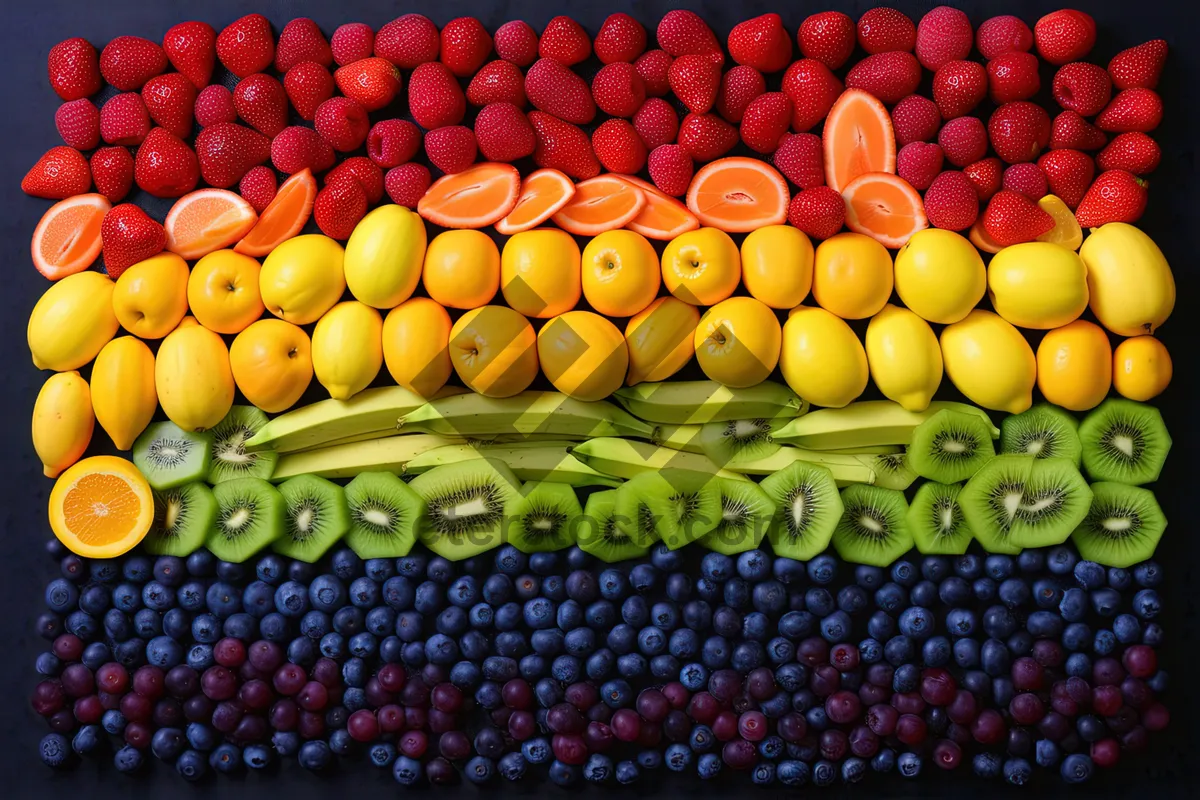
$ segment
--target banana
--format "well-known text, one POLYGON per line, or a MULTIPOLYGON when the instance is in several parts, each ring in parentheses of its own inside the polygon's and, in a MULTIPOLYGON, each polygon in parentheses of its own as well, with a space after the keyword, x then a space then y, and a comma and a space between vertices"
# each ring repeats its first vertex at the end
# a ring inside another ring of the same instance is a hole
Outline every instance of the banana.
POLYGON ((905 448, 899 445, 879 445, 875 446, 853 447, 848 448, 828 449, 822 452, 826 452, 844 455, 861 455, 868 456, 891 455, 899 454, 904 452, 905 448))
POLYGON ((700 444, 701 425, 673 425, 665 424, 656 426, 652 440, 654 444, 692 453, 703 454, 703 449, 700 444))
POLYGON ((276 482, 302 474, 313 474, 328 478, 352 478, 365 471, 402 472, 409 461, 432 449, 461 443, 465 440, 426 434, 404 434, 374 440, 331 446, 281 456, 271 479, 276 482))
POLYGON ((647 471, 674 470, 743 481, 748 480, 742 475, 720 468, 705 456, 662 447, 649 443, 609 437, 597 437, 589 440, 571 449, 570 453, 590 467, 603 474, 627 480, 647 471))
POLYGON ((838 484, 859 483, 875 483, 876 474, 867 464, 871 456, 857 456, 809 450, 797 447, 785 446, 769 456, 751 461, 741 461, 730 464, 729 469, 738 473, 760 475, 769 475, 799 461, 817 464, 828 468, 838 484))
POLYGON ((683 381, 674 382, 642 383, 617 390, 612 396, 633 415, 649 422, 681 425, 702 424, 707 422, 762 418, 775 419, 789 419, 805 414, 809 405, 783 384, 767 381, 748 388, 730 388, 714 381, 683 381))
POLYGON ((401 417, 398 423, 399 430, 476 438, 518 434, 546 434, 565 437, 631 436, 650 439, 653 428, 606 401, 590 402, 579 401, 558 392, 527 391, 507 398, 494 398, 472 393, 432 401, 401 417))
MULTIPOLYGON (((839 409, 823 409, 789 422, 773 434, 774 440, 814 450, 832 450, 909 444, 914 428, 939 411, 947 409, 979 416, 991 425, 991 421, 986 412, 972 405, 949 401, 933 401, 925 411, 912 413, 893 401, 864 401, 851 404, 839 409)), ((1000 431, 992 425, 992 438, 998 438, 1000 431)))
POLYGON ((440 447, 426 452, 408 462, 405 473, 416 474, 438 466, 476 458, 496 459, 506 464, 520 480, 562 483, 577 487, 588 486, 616 487, 623 482, 595 471, 567 451, 577 443, 564 441, 554 442, 545 441, 526 444, 495 445, 484 443, 470 443, 440 447))

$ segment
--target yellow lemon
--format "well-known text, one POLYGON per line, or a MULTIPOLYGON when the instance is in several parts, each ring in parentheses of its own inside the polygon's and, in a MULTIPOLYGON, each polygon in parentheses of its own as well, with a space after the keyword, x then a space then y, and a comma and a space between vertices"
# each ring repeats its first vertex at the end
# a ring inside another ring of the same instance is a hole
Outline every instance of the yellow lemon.
POLYGON ((228 349, 219 335, 200 324, 182 324, 164 338, 159 348, 155 363, 155 384, 159 402, 169 419, 184 430, 193 431, 208 430, 220 422, 231 408, 234 397, 234 385, 228 349))
POLYGON ((450 335, 450 351, 453 368, 460 379, 471 390, 490 397, 508 397, 525 390, 537 376, 538 362, 536 339, 532 326, 526 318, 513 309, 503 306, 490 305, 466 312, 453 326, 450 335))
POLYGON ((930 228, 915 233, 897 254, 894 267, 895 289, 904 305, 929 322, 948 324, 962 320, 982 299, 987 287, 985 266, 975 246, 960 234, 935 228, 930 228))
POLYGON ((260 290, 261 266, 255 258, 230 250, 220 250, 204 256, 194 266, 187 284, 187 302, 197 320, 206 327, 219 333, 236 335, 263 315, 264 305, 260 290))
POLYGON ((940 385, 943 373, 943 362, 938 340, 928 323, 911 311, 888 303, 868 324, 865 340, 865 348, 871 376, 882 394, 910 411, 919 412, 927 408, 940 385))
POLYGON ((95 420, 88 383, 74 370, 51 375, 44 384, 35 401, 32 419, 32 437, 35 451, 43 464, 45 477, 54 478, 77 461, 86 450, 91 440, 95 420))
POLYGON ((443 232, 433 239, 425 253, 422 280, 429 297, 446 308, 473 309, 488 304, 494 297, 500 285, 500 255, 495 243, 490 237, 478 230, 464 229, 443 232))
POLYGON ((136 439, 151 421, 158 405, 155 383, 155 359, 149 348, 140 340, 131 336, 121 336, 109 342, 96 357, 91 374, 91 390, 92 404, 96 419, 111 438, 118 450, 129 450, 136 439))
POLYGON ((1047 195, 1038 200, 1039 207, 1050 215, 1055 223, 1054 228, 1038 237, 1037 241, 1056 244, 1074 251, 1078 250, 1083 240, 1082 230, 1074 213, 1061 199, 1054 195, 1047 195))
POLYGON ((122 327, 140 339, 160 339, 175 328, 188 311, 189 270, 185 259, 173 253, 164 252, 130 266, 117 279, 112 295, 113 310, 122 327))
POLYGON ((562 230, 545 228, 517 233, 505 243, 501 257, 501 291, 510 308, 527 317, 548 319, 571 310, 578 303, 581 293, 581 255, 575 240, 562 230))
POLYGON ((661 282, 661 272, 657 254, 650 242, 639 233, 623 229, 604 232, 591 239, 585 247, 582 256, 582 292, 589 305, 598 313, 612 317, 630 317, 642 311, 656 298, 661 282))
POLYGON ((398 385, 425 397, 432 397, 447 381, 452 371, 452 367, 448 345, 452 323, 449 315, 443 306, 429 298, 414 297, 393 308, 384 320, 382 335, 383 352, 387 369, 398 385))
POLYGON ((665 380, 686 365, 694 353, 694 333, 700 320, 700 313, 695 306, 673 297, 660 297, 627 323, 624 335, 628 347, 630 367, 626 382, 630 386, 645 381, 655 382, 665 380))
POLYGON ((1175 304, 1176 290, 1172 271, 1161 251, 1152 239, 1138 228, 1124 223, 1108 223, 1092 231, 1080 249, 1080 255, 1087 267, 1087 280, 1090 292, 1090 308, 1102 325, 1109 330, 1122 336, 1130 337, 1154 333, 1169 317, 1175 304))
POLYGON ((800 305, 808 295, 813 283, 814 251, 811 241, 805 233, 790 225, 772 225, 760 228, 748 234, 743 241, 740 250, 743 284, 751 295, 771 308, 790 309, 800 305))
POLYGON ((1121 342, 1114 352, 1113 383, 1118 393, 1129 399, 1146 402, 1164 391, 1171 381, 1173 370, 1170 354, 1160 340, 1148 335, 1129 338, 1121 342))
POLYGON ((387 203, 367 214, 355 227, 345 246, 344 269, 346 286, 357 300, 375 308, 389 309, 407 300, 418 285, 426 250, 426 231, 422 217, 403 206, 387 203))
POLYGON ((51 285, 38 301, 30 315, 27 330, 27 340, 35 366, 39 369, 66 371, 77 369, 89 363, 115 334, 119 326, 111 300, 115 284, 106 275, 89 270, 65 277, 51 285))
POLYGON ((268 413, 282 412, 295 404, 307 389, 314 374, 309 335, 299 327, 279 319, 267 318, 252 323, 235 338, 230 348, 230 358, 232 373, 239 389, 250 403, 268 413))
POLYGON ((1038 388, 1048 402, 1073 411, 1089 410, 1099 404, 1108 393, 1112 381, 1113 359, 1112 349, 1104 330, 1093 323, 1083 320, 1077 320, 1062 327, 1049 331, 1043 338, 1036 352, 1038 388))
POLYGON ((751 297, 731 297, 715 305, 703 314, 694 334, 694 346, 697 359, 705 375, 710 379, 731 387, 742 388, 753 386, 767 379, 778 363, 781 343, 781 327, 773 311, 762 302, 751 297))
POLYGON ((1063 247, 1043 242, 1027 242, 1006 247, 993 257, 988 268, 988 283, 991 301, 996 312, 1007 321, 1020 327, 1034 329, 1048 329, 1061 327, 1078 318, 1088 305, 1087 270, 1081 258, 1074 252, 1063 247))
POLYGON ((383 321, 377 309, 359 301, 346 301, 336 305, 322 316, 314 328, 312 336, 312 358, 315 377, 329 392, 333 399, 346 400, 369 386, 378 373, 383 363, 382 334, 383 321))
POLYGON ((343 268, 344 254, 343 247, 331 238, 318 234, 309 234, 291 238, 275 248, 264 261, 260 273, 260 294, 266 309, 276 316, 294 324, 302 325, 314 322, 339 301, 346 287, 343 268))
POLYGON ((793 391, 812 404, 825 407, 840 408, 855 400, 866 388, 869 372, 866 354, 854 331, 841 319, 823 308, 800 306, 792 310, 782 330, 782 344, 779 363, 784 378, 793 391))
POLYGON ((683 233, 673 239, 666 245, 661 258, 661 267, 664 285, 671 294, 689 304, 700 306, 711 306, 731 296, 736 289, 741 277, 740 255, 737 245, 727 233, 716 228, 706 227, 683 233))
POLYGON ((946 327, 941 334, 940 341, 946 374, 962 394, 980 407, 1016 414, 1028 409, 1032 404, 1032 392, 1036 379, 1037 365, 1033 351, 1021 333, 1009 323, 994 313, 983 310, 973 310, 963 319, 946 327))
POLYGON ((848 232, 834 235, 820 244, 816 249, 814 260, 812 290, 814 299, 823 308, 844 319, 863 319, 874 315, 885 305, 893 290, 893 263, 887 249, 875 239, 859 233, 848 232))
POLYGON ((591 311, 571 311, 547 321, 537 334, 537 354, 542 371, 558 391, 579 400, 594 401, 604 399, 621 387, 628 368, 628 349, 620 331, 607 319, 591 311))

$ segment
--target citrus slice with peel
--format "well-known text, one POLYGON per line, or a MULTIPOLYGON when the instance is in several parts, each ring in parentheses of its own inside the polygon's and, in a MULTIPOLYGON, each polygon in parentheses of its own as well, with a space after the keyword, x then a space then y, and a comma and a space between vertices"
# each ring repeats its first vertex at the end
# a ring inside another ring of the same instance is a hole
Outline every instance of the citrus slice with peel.
POLYGON ((896 173, 896 146, 893 126, 886 107, 876 98, 863 90, 850 88, 844 91, 832 107, 826 119, 822 135, 826 184, 839 193, 860 175, 877 172, 896 173))
POLYGON ((968 240, 979 250, 991 254, 997 253, 1004 248, 990 236, 983 227, 982 223, 982 219, 978 219, 971 227, 968 234, 968 240))
POLYGON ((582 181, 575 185, 575 193, 569 202, 551 218, 561 228, 571 234, 583 236, 594 236, 607 231, 623 227, 637 217, 646 204, 646 199, 638 187, 616 175, 606 174, 582 181))
POLYGON ((699 221, 683 202, 666 194, 650 183, 635 176, 623 175, 622 179, 639 188, 646 200, 646 204, 638 215, 624 227, 638 233, 649 239, 668 241, 681 234, 699 227, 699 221))
POLYGON ((1077 250, 1081 247, 1083 240, 1082 230, 1074 213, 1061 199, 1054 195, 1047 195, 1038 200, 1038 205, 1051 216, 1055 224, 1051 230, 1037 237, 1037 241, 1058 244, 1072 250, 1077 250))
POLYGON ((211 252, 229 247, 244 237, 256 224, 258 216, 249 202, 236 193, 225 189, 208 188, 193 191, 179 198, 167 214, 164 224, 167 240, 166 249, 188 260, 197 259, 211 252))
POLYGON ((46 211, 36 227, 31 240, 31 258, 38 271, 49 280, 58 280, 89 268, 98 256, 102 248, 101 229, 103 218, 111 208, 111 203, 103 194, 89 193, 67 198, 53 205, 46 211))
POLYGON ((575 185, 565 173, 553 168, 543 168, 530 173, 522 182, 520 193, 515 206, 506 216, 495 224, 495 229, 500 233, 509 235, 534 228, 549 219, 571 200, 575 193, 575 185))
POLYGON ((521 180, 517 168, 507 163, 483 162, 458 173, 444 175, 432 184, 418 203, 417 212, 423 218, 444 228, 481 228, 494 224, 508 215, 516 205, 520 194, 521 180))
POLYGON ((782 224, 786 221, 790 195, 786 179, 771 165, 758 159, 745 157, 726 157, 706 164, 694 175, 686 196, 686 206, 703 225, 730 233, 751 231, 764 226, 782 224))
POLYGON ((317 183, 310 169, 306 168, 288 177, 279 188, 275 196, 263 211, 255 225, 233 248, 236 252, 253 257, 266 256, 279 244, 299 234, 310 218, 317 191, 317 183))
POLYGON ((142 540, 150 528, 154 514, 154 504, 149 484, 134 464, 125 459, 112 456, 96 456, 76 462, 58 478, 50 495, 49 520, 55 536, 73 553, 87 558, 114 558, 127 552, 142 540))
POLYGON ((914 233, 929 227, 921 196, 907 181, 893 174, 882 172, 868 172, 855 178, 841 191, 846 206, 845 213, 846 225, 850 230, 870 236, 889 249, 900 249, 914 233))

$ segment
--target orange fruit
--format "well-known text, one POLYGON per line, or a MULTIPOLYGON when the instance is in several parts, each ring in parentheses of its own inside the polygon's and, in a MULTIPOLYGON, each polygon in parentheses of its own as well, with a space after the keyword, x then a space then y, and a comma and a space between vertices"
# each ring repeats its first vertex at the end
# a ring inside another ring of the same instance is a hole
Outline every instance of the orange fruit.
POLYGON ((929 226, 921 197, 907 181, 893 174, 884 172, 869 172, 855 178, 841 191, 846 204, 846 224, 852 231, 870 236, 888 248, 897 249, 903 246, 913 234, 929 226))
POLYGON ((893 127, 887 110, 878 99, 861 89, 847 89, 833 105, 826 119, 823 131, 823 143, 826 184, 840 193, 858 176, 874 172, 896 173, 896 147, 893 127))
POLYGON ((1147 335, 1124 339, 1114 351, 1113 384, 1118 393, 1131 400, 1146 402, 1164 391, 1171 381, 1173 370, 1171 358, 1167 348, 1157 338, 1147 335))
POLYGON ((687 208, 696 216, 701 224, 728 232, 748 232, 767 225, 783 224, 786 220, 790 196, 786 180, 772 165, 758 159, 743 157, 727 157, 706 164, 694 175, 686 197, 687 208))
POLYGON ((535 333, 532 326, 524 316, 508 307, 492 305, 468 311, 450 328, 449 347, 453 367, 459 378, 470 390, 489 397, 509 397, 525 390, 537 376, 539 364, 535 333))
POLYGON ((57 480, 50 496, 49 519, 54 534, 69 550, 83 557, 96 558, 114 558, 127 552, 142 540, 150 528, 154 514, 154 505, 149 483, 129 460, 112 456, 95 456, 78 462, 66 470, 57 480))
POLYGON ((55 204, 46 211, 35 229, 31 243, 31 256, 37 270, 48 279, 55 280, 80 272, 90 267, 100 253, 102 244, 100 232, 102 220, 112 205, 104 195, 93 193, 72 196, 55 204))
POLYGON ((316 181, 310 169, 306 168, 288 177, 279 188, 275 196, 263 211, 253 228, 234 246, 234 250, 245 255, 259 257, 267 255, 280 243, 298 234, 309 220, 318 189, 316 181))
POLYGON ((444 175, 432 184, 418 203, 417 210, 419 215, 429 221, 446 228, 480 228, 495 224, 509 214, 516 205, 520 195, 521 183, 519 171, 510 164, 483 162, 458 173, 444 175))
POLYGON ((570 201, 575 192, 575 185, 567 175, 556 169, 544 168, 532 172, 523 180, 516 204, 506 216, 494 225, 497 232, 509 235, 533 228, 549 219, 570 201))
POLYGON ((590 239, 581 256, 581 279, 583 295, 595 311, 609 317, 630 317, 640 312, 656 298, 661 284, 661 269, 658 254, 648 240, 638 233, 627 230, 612 230, 590 239))
POLYGON ((244 237, 256 224, 258 216, 249 202, 234 192, 223 189, 208 188, 191 192, 178 199, 167 214, 164 224, 167 239, 166 249, 191 261, 214 251, 229 247, 244 237))
POLYGON ((629 229, 650 239, 667 241, 682 233, 699 228, 700 222, 684 203, 660 190, 652 184, 635 176, 623 175, 622 179, 639 188, 645 197, 646 203, 639 214, 625 226, 629 229))
POLYGON ((1037 385, 1043 396, 1050 403, 1072 411, 1085 411, 1095 407, 1106 397, 1112 384, 1114 357, 1106 332, 1096 324, 1083 320, 1076 320, 1066 325, 1047 331, 1036 351, 1037 373, 1037 385))
POLYGON ((551 218, 561 228, 569 233, 582 236, 594 236, 607 231, 623 227, 637 217, 647 201, 639 188, 617 176, 605 174, 581 182, 575 185, 575 192, 569 202, 551 218))
POLYGON ((516 234, 508 239, 502 250, 500 265, 500 286, 505 301, 510 308, 528 317, 547 319, 573 309, 581 297, 581 254, 575 239, 565 231, 554 228, 541 228, 516 234))
POLYGON ((469 309, 480 307, 491 302, 500 286, 500 254, 494 241, 480 230, 448 230, 433 238, 426 249, 422 270, 422 282, 430 298, 446 308, 469 309))

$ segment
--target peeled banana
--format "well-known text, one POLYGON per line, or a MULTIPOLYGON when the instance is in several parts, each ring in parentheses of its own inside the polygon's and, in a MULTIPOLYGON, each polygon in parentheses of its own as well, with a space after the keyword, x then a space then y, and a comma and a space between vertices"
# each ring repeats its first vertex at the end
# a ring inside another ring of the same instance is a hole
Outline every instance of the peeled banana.
POLYGON ((858 456, 816 451, 790 446, 785 446, 769 456, 760 459, 739 461, 730 464, 728 469, 742 474, 769 475, 785 468, 798 461, 817 464, 828 469, 839 484, 858 483, 875 483, 876 472, 867 465, 872 456, 858 456))
POLYGON ((399 430, 476 438, 515 434, 540 434, 588 437, 627 436, 650 438, 653 432, 651 426, 605 401, 591 402, 580 401, 558 392, 527 391, 507 398, 494 398, 472 393, 432 401, 400 418, 398 425, 399 430))
POLYGON ((327 478, 352 478, 364 471, 403 472, 408 462, 427 451, 453 444, 462 444, 465 440, 426 434, 404 434, 374 440, 326 447, 288 454, 280 458, 271 479, 276 482, 302 474, 313 474, 327 478))
POLYGON ((520 480, 561 483, 579 487, 586 486, 616 487, 623 481, 600 473, 578 459, 567 450, 576 443, 562 441, 522 444, 496 445, 477 442, 440 447, 425 452, 408 462, 405 473, 416 474, 438 466, 476 458, 496 459, 506 464, 520 480))
MULTIPOLYGON (((773 434, 774 440, 814 450, 834 450, 908 444, 916 427, 937 412, 946 409, 979 416, 991 425, 991 421, 986 412, 972 405, 950 401, 933 401, 925 411, 912 413, 893 401, 861 401, 836 409, 822 409, 787 423, 773 434)), ((999 430, 992 425, 992 438, 999 438, 999 430)))
POLYGON ((784 385, 769 380, 748 388, 730 388, 714 381, 683 381, 677 382, 642 383, 617 390, 612 396, 628 411, 640 419, 655 423, 682 425, 695 425, 711 422, 745 419, 788 419, 800 416, 807 411, 809 404, 784 385))
POLYGON ((704 455, 680 451, 648 443, 618 438, 598 437, 589 440, 571 449, 570 453, 590 467, 603 474, 628 480, 643 472, 664 470, 676 470, 743 481, 748 480, 744 476, 719 467, 704 455))

